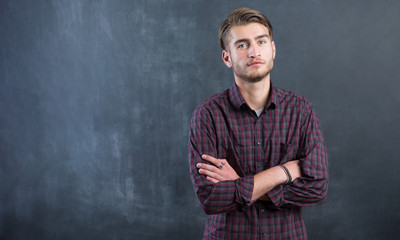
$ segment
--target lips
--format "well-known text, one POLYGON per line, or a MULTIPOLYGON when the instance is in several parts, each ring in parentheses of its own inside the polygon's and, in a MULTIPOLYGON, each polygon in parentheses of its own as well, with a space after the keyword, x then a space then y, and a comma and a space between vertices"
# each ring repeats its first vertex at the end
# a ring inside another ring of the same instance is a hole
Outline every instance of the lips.
POLYGON ((259 66, 264 64, 264 62, 262 61, 254 61, 249 63, 248 62, 248 66, 259 66))

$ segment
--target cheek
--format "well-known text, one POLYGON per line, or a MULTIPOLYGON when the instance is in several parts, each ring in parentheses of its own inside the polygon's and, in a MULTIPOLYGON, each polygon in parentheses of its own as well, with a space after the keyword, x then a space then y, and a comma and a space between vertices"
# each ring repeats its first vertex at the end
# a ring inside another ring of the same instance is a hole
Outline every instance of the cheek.
POLYGON ((235 56, 234 56, 232 60, 232 62, 239 64, 244 63, 246 61, 246 57, 245 54, 239 54, 235 56))

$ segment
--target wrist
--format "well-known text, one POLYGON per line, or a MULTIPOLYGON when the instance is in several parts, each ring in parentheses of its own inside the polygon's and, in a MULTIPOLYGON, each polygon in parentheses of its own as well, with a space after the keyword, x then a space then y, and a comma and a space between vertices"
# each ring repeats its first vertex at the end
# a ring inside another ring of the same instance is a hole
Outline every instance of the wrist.
POLYGON ((286 180, 284 184, 290 184, 292 181, 293 180, 290 172, 287 167, 284 166, 284 165, 280 165, 278 166, 282 169, 286 176, 286 180))
POLYGON ((288 177, 286 173, 285 174, 285 170, 280 166, 282 165, 279 165, 274 167, 275 170, 277 175, 276 174, 276 178, 278 181, 278 185, 285 184, 287 183, 288 179, 288 177))

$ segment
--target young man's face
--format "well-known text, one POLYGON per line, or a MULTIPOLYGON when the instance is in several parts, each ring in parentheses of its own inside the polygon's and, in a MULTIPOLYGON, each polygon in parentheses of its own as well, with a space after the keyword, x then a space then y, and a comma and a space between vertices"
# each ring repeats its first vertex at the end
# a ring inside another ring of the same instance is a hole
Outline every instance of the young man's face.
POLYGON ((266 78, 269 74, 273 67, 273 61, 275 57, 275 51, 276 53, 275 45, 270 36, 268 28, 259 23, 252 23, 242 26, 233 26, 230 31, 227 37, 227 49, 223 51, 223 55, 222 56, 225 63, 229 68, 233 68, 234 75, 241 80, 247 82, 257 82, 266 78))

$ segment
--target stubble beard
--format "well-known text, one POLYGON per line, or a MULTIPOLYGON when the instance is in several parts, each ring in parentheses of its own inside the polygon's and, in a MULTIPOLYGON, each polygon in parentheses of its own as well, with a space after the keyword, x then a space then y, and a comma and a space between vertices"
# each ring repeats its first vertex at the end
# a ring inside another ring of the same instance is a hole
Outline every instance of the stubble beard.
POLYGON ((267 77, 270 73, 273 67, 273 62, 271 62, 268 67, 267 65, 264 70, 260 72, 261 71, 258 71, 254 73, 250 73, 245 69, 238 66, 234 66, 233 69, 234 74, 242 80, 249 83, 256 83, 261 81, 267 77))

